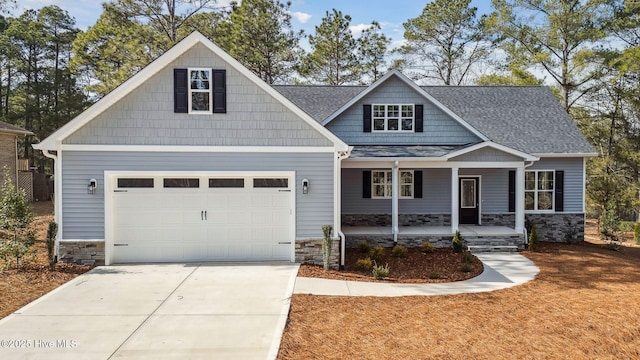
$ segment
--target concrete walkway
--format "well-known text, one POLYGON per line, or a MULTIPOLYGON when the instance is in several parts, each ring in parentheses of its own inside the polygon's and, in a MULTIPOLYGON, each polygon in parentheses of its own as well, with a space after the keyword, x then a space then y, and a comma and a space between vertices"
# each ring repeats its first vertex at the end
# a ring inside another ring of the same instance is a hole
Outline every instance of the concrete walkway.
POLYGON ((275 359, 286 322, 298 265, 289 263, 213 264, 165 264, 98 267, 76 278, 0 321, 0 359, 261 359, 275 359))
POLYGON ((363 282, 297 277, 295 286, 294 293, 333 296, 373 296, 386 297, 409 296, 427 296, 485 292, 508 288, 522 284, 534 279, 539 272, 539 268, 532 263, 528 258, 516 253, 482 253, 475 255, 483 262, 484 271, 481 275, 465 281, 437 284, 408 284, 363 282))

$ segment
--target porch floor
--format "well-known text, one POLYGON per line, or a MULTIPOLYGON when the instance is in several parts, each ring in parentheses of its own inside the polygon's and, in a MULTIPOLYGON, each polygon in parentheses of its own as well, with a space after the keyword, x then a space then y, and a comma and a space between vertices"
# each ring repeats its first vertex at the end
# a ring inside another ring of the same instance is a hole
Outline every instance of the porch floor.
MULTIPOLYGON (((517 233, 513 228, 505 226, 491 226, 469 225, 459 225, 460 234, 464 237, 487 236, 499 236, 522 235, 521 233, 517 233)), ((443 235, 452 235, 451 226, 431 226, 425 225, 421 226, 409 226, 399 227, 399 235, 424 235, 428 236, 443 235)), ((392 226, 342 226, 342 232, 346 235, 392 235, 392 226)))

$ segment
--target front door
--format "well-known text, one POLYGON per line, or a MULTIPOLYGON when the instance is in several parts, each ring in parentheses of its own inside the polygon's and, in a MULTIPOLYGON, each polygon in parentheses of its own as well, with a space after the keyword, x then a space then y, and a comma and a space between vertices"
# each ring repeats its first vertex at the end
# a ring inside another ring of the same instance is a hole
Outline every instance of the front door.
POLYGON ((479 191, 478 186, 479 182, 479 178, 475 177, 466 177, 458 179, 460 180, 459 188, 460 192, 459 197, 460 206, 459 215, 459 224, 472 224, 476 225, 479 224, 479 191))

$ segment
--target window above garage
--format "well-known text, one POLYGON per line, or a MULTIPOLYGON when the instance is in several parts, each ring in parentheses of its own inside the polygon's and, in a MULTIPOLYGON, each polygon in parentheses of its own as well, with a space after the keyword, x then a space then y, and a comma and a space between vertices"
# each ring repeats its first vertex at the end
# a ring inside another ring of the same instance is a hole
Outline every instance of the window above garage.
POLYGON ((174 112, 178 113, 201 114, 226 113, 226 71, 223 69, 199 68, 189 68, 187 69, 174 69, 174 112))

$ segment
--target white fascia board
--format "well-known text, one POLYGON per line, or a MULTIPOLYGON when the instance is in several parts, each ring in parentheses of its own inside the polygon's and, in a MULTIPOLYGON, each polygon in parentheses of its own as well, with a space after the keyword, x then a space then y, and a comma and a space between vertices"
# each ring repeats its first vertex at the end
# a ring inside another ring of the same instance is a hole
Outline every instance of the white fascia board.
POLYGON ((162 145, 86 145, 64 144, 60 146, 60 150, 67 151, 94 151, 117 152, 195 152, 236 153, 314 153, 327 152, 331 153, 335 152, 335 148, 330 146, 325 147, 277 146, 184 146, 162 145))
POLYGON ((135 75, 130 78, 75 118, 38 144, 33 145, 36 150, 57 150, 62 141, 69 136, 145 82, 195 45, 201 43, 228 64, 276 99, 306 122, 313 128, 332 142, 336 151, 346 151, 348 147, 344 142, 275 90, 232 57, 217 46, 199 32, 195 31, 182 40, 135 75))
POLYGON ((424 97, 438 108, 451 117, 465 128, 484 141, 490 140, 486 136, 472 126, 452 111, 437 100, 398 70, 392 69, 381 78, 348 102, 324 120, 321 122, 324 127, 338 116, 374 90, 394 75, 404 82, 419 94, 424 97))
POLYGON ((472 152, 483 148, 488 147, 501 151, 514 156, 523 158, 526 161, 538 161, 539 157, 534 156, 506 146, 498 144, 489 140, 484 142, 478 143, 468 147, 455 151, 444 156, 445 159, 450 159, 472 152))
POLYGON ((461 168, 486 169, 491 168, 498 169, 502 169, 506 168, 510 169, 523 167, 524 161, 500 162, 452 162, 441 159, 427 158, 430 160, 425 160, 421 158, 390 158, 374 159, 370 158, 354 160, 352 159, 342 161, 342 168, 391 168, 397 160, 400 168, 461 168))
POLYGON ((11 135, 22 136, 33 135, 35 134, 31 132, 26 130, 22 130, 4 129, 0 129, 0 133, 11 134, 11 135))
POLYGON ((536 153, 532 155, 534 155, 539 157, 540 158, 583 158, 596 157, 600 155, 597 153, 536 153))

